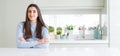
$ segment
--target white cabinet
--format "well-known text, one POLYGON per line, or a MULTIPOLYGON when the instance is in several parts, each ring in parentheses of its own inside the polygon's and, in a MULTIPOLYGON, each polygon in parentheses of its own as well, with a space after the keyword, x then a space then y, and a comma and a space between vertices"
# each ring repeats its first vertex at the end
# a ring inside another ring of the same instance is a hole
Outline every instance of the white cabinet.
POLYGON ((41 8, 42 9, 102 9, 104 6, 104 1, 106 0, 34 0, 34 2, 38 4, 41 8))

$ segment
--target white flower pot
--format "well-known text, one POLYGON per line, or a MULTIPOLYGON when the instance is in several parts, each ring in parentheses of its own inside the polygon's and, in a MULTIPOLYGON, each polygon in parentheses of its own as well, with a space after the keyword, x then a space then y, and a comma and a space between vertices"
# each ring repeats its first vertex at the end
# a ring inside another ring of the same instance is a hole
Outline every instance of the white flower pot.
POLYGON ((55 35, 54 32, 50 32, 49 35, 50 35, 50 39, 53 40, 55 39, 55 35))
POLYGON ((57 39, 61 39, 61 35, 57 35, 57 39))

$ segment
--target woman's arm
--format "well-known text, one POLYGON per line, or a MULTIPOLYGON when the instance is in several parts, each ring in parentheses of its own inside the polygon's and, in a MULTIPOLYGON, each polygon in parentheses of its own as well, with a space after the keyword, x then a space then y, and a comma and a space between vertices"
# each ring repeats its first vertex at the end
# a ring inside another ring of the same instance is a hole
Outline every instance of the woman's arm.
POLYGON ((39 44, 42 44, 47 42, 47 39, 45 38, 41 39, 37 41, 33 41, 27 42, 23 37, 19 37, 17 43, 18 45, 19 43, 18 47, 25 48, 29 48, 39 44))
MULTIPOLYGON (((48 38, 44 38, 39 40, 38 39, 37 44, 44 44, 42 43, 48 42, 48 38)), ((19 37, 19 40, 24 43, 27 41, 22 37, 19 37)))
POLYGON ((37 41, 32 41, 28 42, 24 39, 23 34, 22 30, 23 32, 23 23, 19 23, 21 24, 18 24, 17 31, 17 36, 16 41, 17 47, 25 48, 29 48, 39 44, 42 44, 48 42, 48 36, 47 38, 48 33, 45 33, 48 31, 43 32, 44 36, 43 34, 43 39, 41 39, 37 41))
POLYGON ((34 46, 37 45, 37 41, 32 41, 28 42, 26 41, 22 41, 18 39, 16 43, 17 43, 17 47, 22 48, 29 48, 34 46))
POLYGON ((48 29, 45 27, 43 27, 42 30, 42 36, 44 40, 44 41, 48 43, 49 41, 49 37, 50 39, 48 29))
POLYGON ((37 41, 32 41, 28 42, 24 39, 23 34, 23 23, 19 23, 17 27, 17 36, 16 41, 17 47, 24 48, 29 48, 34 46, 37 45, 37 41))

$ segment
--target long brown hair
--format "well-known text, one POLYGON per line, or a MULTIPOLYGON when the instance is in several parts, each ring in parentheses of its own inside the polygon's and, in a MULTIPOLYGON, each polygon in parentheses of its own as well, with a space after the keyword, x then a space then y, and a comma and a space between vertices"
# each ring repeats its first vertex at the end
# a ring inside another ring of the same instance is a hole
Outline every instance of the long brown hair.
POLYGON ((38 14, 36 28, 36 32, 35 30, 36 34, 36 38, 42 39, 43 38, 42 35, 42 27, 46 27, 44 22, 42 18, 41 12, 39 8, 36 4, 30 4, 27 8, 26 15, 26 19, 24 23, 23 30, 25 39, 28 39, 32 37, 31 28, 30 19, 29 21, 28 14, 28 9, 31 7, 35 7, 37 10, 38 14))

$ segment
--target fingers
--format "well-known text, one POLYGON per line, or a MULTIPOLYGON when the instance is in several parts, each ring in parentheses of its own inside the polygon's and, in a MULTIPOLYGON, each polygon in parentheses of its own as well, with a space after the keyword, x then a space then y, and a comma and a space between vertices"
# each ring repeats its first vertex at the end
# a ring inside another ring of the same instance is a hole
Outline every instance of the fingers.
POLYGON ((26 41, 23 37, 19 37, 19 40, 23 42, 27 42, 26 41))
POLYGON ((38 44, 42 44, 48 42, 48 38, 45 38, 38 40, 38 44))

